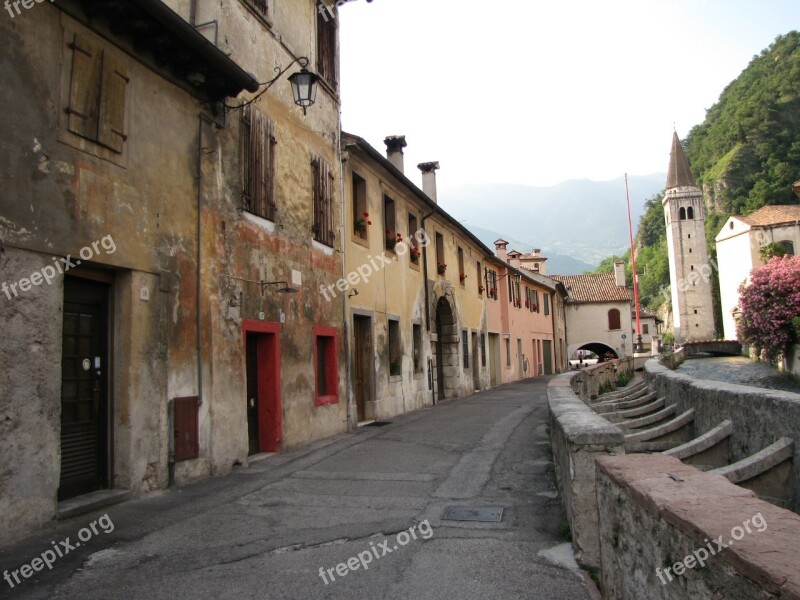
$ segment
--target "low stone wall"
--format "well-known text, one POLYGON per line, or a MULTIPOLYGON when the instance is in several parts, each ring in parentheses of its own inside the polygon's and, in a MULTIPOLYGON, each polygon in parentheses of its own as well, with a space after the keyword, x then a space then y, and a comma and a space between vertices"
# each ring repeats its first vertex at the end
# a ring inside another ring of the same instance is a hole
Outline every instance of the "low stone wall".
POLYGON ((793 459, 792 510, 800 513, 800 436, 798 428, 800 421, 800 395, 782 391, 757 388, 722 382, 696 379, 671 370, 654 359, 645 364, 645 373, 658 397, 665 397, 667 405, 676 404, 678 414, 690 409, 695 409, 694 425, 696 436, 705 433, 727 418, 733 422, 730 447, 730 461, 735 462, 756 453, 785 436, 795 440, 795 455, 793 459))
MULTIPOLYGON (((660 363, 665 366, 672 370, 677 369, 684 361, 686 357, 684 349, 680 347, 680 349, 674 352, 664 355, 661 359, 660 363)), ((645 371, 646 369, 646 363, 645 365, 645 371)))
POLYGON ((571 382, 572 389, 583 400, 588 403, 597 399, 603 386, 616 386, 616 380, 618 372, 626 372, 633 378, 634 359, 630 356, 622 359, 596 364, 586 368, 577 373, 572 375, 571 382))
POLYGON ((599 522, 602 591, 606 600, 629 598, 640 600, 688 600, 800 598, 800 516, 760 500, 751 492, 729 482, 724 477, 702 472, 670 456, 639 454, 598 458, 596 488, 598 511, 604 516, 599 522), (716 539, 730 547, 718 546, 716 539))
POLYGON ((582 565, 598 568, 600 564, 599 558, 598 515, 595 492, 595 461, 596 457, 624 453, 624 437, 621 430, 594 412, 573 390, 574 380, 586 372, 568 373, 553 378, 548 385, 549 428, 556 480, 567 520, 570 526, 576 558, 582 565))

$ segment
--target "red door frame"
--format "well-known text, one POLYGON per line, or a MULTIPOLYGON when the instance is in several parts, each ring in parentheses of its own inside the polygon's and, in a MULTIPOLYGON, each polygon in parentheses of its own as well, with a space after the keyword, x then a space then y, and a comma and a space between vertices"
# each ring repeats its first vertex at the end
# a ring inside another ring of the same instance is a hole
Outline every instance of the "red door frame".
POLYGON ((282 422, 281 377, 279 338, 281 328, 280 324, 246 320, 242 322, 243 346, 246 350, 246 337, 248 333, 263 334, 258 336, 258 388, 259 452, 280 452, 282 444, 282 422))

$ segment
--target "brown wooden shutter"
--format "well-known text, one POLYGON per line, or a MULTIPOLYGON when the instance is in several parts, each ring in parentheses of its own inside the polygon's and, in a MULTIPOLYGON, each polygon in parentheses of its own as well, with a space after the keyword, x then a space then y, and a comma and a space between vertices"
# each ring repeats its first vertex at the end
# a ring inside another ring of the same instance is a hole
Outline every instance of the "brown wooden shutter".
POLYGON ((108 52, 103 56, 102 83, 100 98, 100 109, 97 141, 118 153, 122 152, 124 142, 127 138, 125 131, 125 112, 126 90, 129 79, 127 68, 108 52))
POLYGON ((70 101, 67 111, 69 115, 68 124, 69 131, 96 141, 98 129, 98 115, 101 78, 102 50, 83 36, 76 34, 73 42, 70 46, 73 50, 72 74, 71 78, 70 101))

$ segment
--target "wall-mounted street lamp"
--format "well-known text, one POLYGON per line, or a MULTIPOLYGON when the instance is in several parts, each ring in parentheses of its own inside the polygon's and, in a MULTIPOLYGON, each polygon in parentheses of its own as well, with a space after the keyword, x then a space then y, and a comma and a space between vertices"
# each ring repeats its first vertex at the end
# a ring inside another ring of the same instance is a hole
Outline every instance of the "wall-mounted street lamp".
POLYGON ((317 84, 319 80, 319 76, 312 72, 306 69, 310 62, 307 57, 298 57, 282 69, 278 67, 275 68, 276 75, 270 80, 259 84, 259 86, 266 86, 259 93, 248 101, 238 105, 224 105, 229 109, 234 110, 243 108, 251 104, 257 100, 265 93, 295 64, 299 64, 301 70, 294 73, 288 78, 291 85, 295 104, 301 107, 305 116, 307 107, 311 106, 316 102, 317 84))

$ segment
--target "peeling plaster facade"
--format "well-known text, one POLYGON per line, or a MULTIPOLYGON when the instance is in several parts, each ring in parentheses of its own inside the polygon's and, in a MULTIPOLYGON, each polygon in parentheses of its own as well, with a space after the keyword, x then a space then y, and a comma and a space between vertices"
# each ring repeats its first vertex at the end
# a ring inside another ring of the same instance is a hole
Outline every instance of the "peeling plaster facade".
MULTIPOLYGON (((339 99, 334 85, 320 84, 316 104, 305 115, 293 104, 289 83, 282 79, 254 105, 276 125, 275 217, 272 222, 242 210, 241 110, 222 113, 199 91, 211 83, 178 81, 153 67, 105 29, 102 36, 54 4, 46 3, 17 19, 0 23, 2 102, 10 118, 0 122, 0 178, 4 183, 0 217, 0 280, 18 285, 15 293, 0 295, 0 317, 3 333, 0 367, 0 537, 8 543, 55 516, 59 499, 67 495, 61 476, 75 466, 64 465, 63 395, 75 384, 93 399, 99 433, 91 451, 99 454, 97 488, 130 490, 137 496, 178 483, 228 472, 234 464, 246 464, 252 448, 248 427, 247 332, 272 345, 254 362, 274 375, 277 413, 270 413, 272 438, 258 440, 274 449, 291 448, 347 430, 343 301, 324 302, 315 289, 342 274, 339 148, 339 99), (71 130, 69 113, 77 40, 85 40, 125 77, 123 113, 125 136, 119 152, 71 130), (331 165, 334 246, 312 240, 312 161, 314 155, 331 165), (196 457, 173 462, 171 401, 198 396, 196 457), (83 256, 87 259, 64 275, 25 290, 20 284, 67 256, 83 256), (319 398, 320 334, 327 340, 325 370, 335 385, 319 398), (299 292, 287 295, 261 281, 286 281, 299 292), (66 382, 67 364, 90 379, 66 382), (70 336, 74 323, 79 323, 96 333, 70 336), (90 320, 81 302, 85 299, 100 311, 90 320)), ((217 20, 219 47, 233 65, 264 80, 302 54, 315 61, 316 3, 306 0, 282 4, 267 22, 243 2, 222 3, 197 20, 217 20)), ((189 2, 167 2, 188 22, 189 2)), ((82 421, 84 408, 75 406, 75 421, 82 421)), ((266 375, 259 371, 259 403, 266 375)), ((225 101, 238 105, 248 94, 225 101)))

